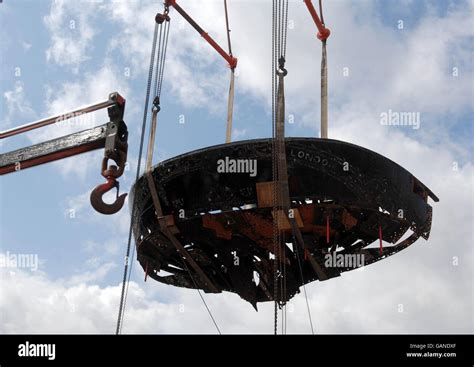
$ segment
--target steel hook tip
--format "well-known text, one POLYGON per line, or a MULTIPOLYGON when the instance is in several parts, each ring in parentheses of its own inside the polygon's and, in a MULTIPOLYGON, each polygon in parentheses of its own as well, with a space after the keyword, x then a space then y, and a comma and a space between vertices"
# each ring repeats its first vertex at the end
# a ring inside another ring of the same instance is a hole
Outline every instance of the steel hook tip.
POLYGON ((127 194, 125 193, 118 196, 118 191, 119 183, 112 177, 107 179, 107 182, 99 185, 94 188, 91 193, 90 197, 90 201, 93 208, 99 213, 109 215, 114 214, 121 210, 124 204, 127 194), (103 195, 104 195, 113 188, 117 188, 117 196, 115 202, 111 204, 108 204, 103 201, 103 195))

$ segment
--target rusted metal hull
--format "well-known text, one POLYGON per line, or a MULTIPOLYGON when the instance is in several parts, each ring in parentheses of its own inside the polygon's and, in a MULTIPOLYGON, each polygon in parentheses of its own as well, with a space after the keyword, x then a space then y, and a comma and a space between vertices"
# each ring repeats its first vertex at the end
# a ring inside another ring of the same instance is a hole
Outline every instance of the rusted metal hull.
MULTIPOLYGON (((138 260, 149 277, 166 284, 191 288, 201 288, 208 292, 225 291, 235 292, 255 306, 257 302, 273 300, 273 276, 272 207, 272 150, 271 139, 260 139, 215 146, 181 155, 160 163, 154 168, 153 177, 168 228, 192 258, 200 269, 186 267, 182 254, 160 227, 145 178, 141 177, 130 193, 136 200, 133 215, 135 219, 134 231, 138 260), (255 160, 257 165, 256 173, 218 172, 218 162, 222 160, 255 160), (212 281, 212 287, 205 286, 200 280, 200 270, 212 281)), ((392 161, 374 152, 352 144, 334 140, 310 138, 286 138, 286 147, 290 194, 295 217, 304 239, 305 250, 295 246, 290 226, 281 226, 286 245, 277 261, 285 262, 286 295, 281 291, 278 301, 285 302, 296 294, 302 284, 317 280, 327 280, 359 266, 373 263, 404 249, 420 237, 428 239, 431 227, 432 207, 427 203, 428 197, 438 201, 435 195, 410 173, 392 161), (355 254, 359 264, 335 261, 340 258, 348 259, 355 254), (384 242, 392 243, 381 248, 368 245, 379 241, 381 236, 384 242), (397 243, 407 230, 414 232, 406 240, 397 243), (302 275, 299 270, 298 258, 301 264, 302 275)))

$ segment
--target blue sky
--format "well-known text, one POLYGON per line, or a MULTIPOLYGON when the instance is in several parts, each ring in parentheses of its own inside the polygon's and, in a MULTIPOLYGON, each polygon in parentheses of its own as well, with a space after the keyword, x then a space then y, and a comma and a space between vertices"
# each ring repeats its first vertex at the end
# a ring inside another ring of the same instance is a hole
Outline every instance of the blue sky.
MULTIPOLYGON (((421 241, 384 265, 373 265, 360 274, 307 287, 315 312, 325 312, 353 292, 358 301, 330 315, 341 322, 320 320, 322 332, 461 332, 472 331, 472 167, 473 89, 472 85, 473 5, 468 1, 326 1, 325 20, 332 33, 328 42, 330 93, 330 137, 353 142, 386 155, 415 174, 442 199, 435 207, 430 252, 421 241), (421 128, 380 126, 380 114, 388 110, 421 112, 421 128), (394 289, 389 295, 382 292, 375 303, 369 284, 382 276, 394 289), (383 323, 364 323, 367 306, 383 309, 383 323), (400 287, 404 280, 425 289, 425 297, 400 287), (392 305, 407 304, 406 319, 400 321, 392 305), (451 306, 447 298, 457 304, 458 315, 451 319, 446 310, 451 306), (440 307, 423 317, 426 299, 440 307), (395 276, 401 267, 410 267, 403 281, 395 276), (462 256, 461 266, 452 267, 452 258, 462 256), (443 319, 436 327, 429 319, 443 319), (404 20, 404 29, 397 28, 399 20, 404 20), (350 69, 349 77, 342 74, 345 67, 350 69)), ((12 319, 0 332, 112 332, 128 229, 128 206, 112 218, 99 215, 90 208, 87 194, 102 180, 100 172, 101 151, 1 177, 0 252, 38 254, 42 264, 36 273, 24 268, 3 275, 1 310, 12 319), (15 305, 6 298, 32 303, 21 307, 34 316, 53 295, 75 305, 73 313, 59 301, 53 309, 68 320, 61 329, 51 329, 47 322, 27 324, 15 319, 15 305), (96 321, 98 311, 86 307, 92 296, 104 301, 96 306, 105 310, 105 321, 96 321), (25 290, 34 289, 29 296, 11 288, 10 281, 25 290)), ((127 100, 125 120, 129 128, 129 168, 121 179, 121 190, 127 192, 134 181, 154 15, 162 8, 158 1, 4 1, 0 6, 0 68, 0 130, 105 99, 110 91, 119 91, 127 100)), ((155 161, 207 146, 225 142, 226 103, 229 73, 225 63, 173 10, 170 40, 155 149, 155 161)), ((234 118, 234 140, 270 137, 270 1, 229 1, 234 54, 239 60, 234 118)), ((319 80, 320 44, 315 37, 316 30, 301 1, 290 1, 290 24, 288 44, 287 111, 296 122, 287 126, 287 136, 317 136, 319 121, 319 80)), ((134 265, 130 306, 130 332, 214 332, 195 291, 172 289, 154 282, 143 283, 143 272, 134 265), (182 316, 176 310, 183 303, 193 310, 182 316)), ((226 332, 268 332, 271 327, 271 307, 265 307, 257 314, 235 295, 208 296, 226 332), (253 326, 227 315, 223 310, 249 315, 253 326)), ((222 2, 182 0, 182 5, 225 47, 222 2)), ((78 121, 67 127, 52 126, 0 142, 2 153, 81 129, 78 121)), ((304 308, 301 298, 295 300, 294 331, 306 332, 304 308)), ((93 114, 92 123, 98 125, 107 122, 106 111, 93 114)))

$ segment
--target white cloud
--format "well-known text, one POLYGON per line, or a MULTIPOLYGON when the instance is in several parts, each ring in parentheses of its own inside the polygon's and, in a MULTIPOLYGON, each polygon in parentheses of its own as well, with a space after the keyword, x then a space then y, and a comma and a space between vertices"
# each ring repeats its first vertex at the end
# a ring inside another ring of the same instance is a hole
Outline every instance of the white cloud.
POLYGON ((5 100, 7 110, 1 122, 2 129, 8 127, 14 122, 14 125, 22 125, 20 124, 25 121, 11 121, 14 119, 22 119, 31 118, 34 116, 34 112, 29 101, 27 99, 25 95, 24 84, 22 81, 16 81, 14 85, 13 89, 4 92, 3 96, 5 100))
MULTIPOLYGON (((451 254, 462 248, 450 249, 445 242, 436 239, 425 245, 417 244, 394 257, 360 271, 345 273, 342 277, 320 283, 316 282, 307 286, 315 329, 320 333, 472 333, 471 295, 466 290, 465 283, 469 278, 472 261, 468 256, 461 257, 458 268, 451 265, 451 254), (404 312, 399 312, 400 304, 404 312)), ((2 317, 0 333, 112 333, 114 329, 121 286, 100 287, 92 283, 102 274, 86 271, 82 277, 73 276, 63 281, 53 281, 42 275, 32 275, 18 270, 14 275, 2 269, 0 309, 2 317), (65 321, 60 325, 50 321, 59 318, 65 321)), ((130 282, 123 333, 217 333, 195 290, 185 290, 161 285, 149 279, 147 283, 130 282)), ((272 333, 272 303, 259 304, 259 313, 255 312, 251 306, 234 294, 225 293, 217 295, 203 294, 220 328, 223 333, 272 333)), ((288 333, 310 333, 304 297, 300 294, 294 298, 288 307, 288 333)), ((465 234, 454 235, 452 245, 465 234)), ((445 227, 450 227, 457 218, 453 218, 445 227)), ((136 273, 142 276, 141 270, 136 267, 136 273)))
POLYGON ((96 32, 91 25, 91 21, 96 13, 96 9, 99 4, 91 1, 81 1, 74 3, 61 0, 52 2, 50 14, 44 17, 44 22, 51 34, 51 45, 46 51, 46 57, 48 61, 52 61, 61 66, 70 66, 77 71, 77 67, 83 62, 89 59, 88 52, 92 49, 92 45, 96 32))
POLYGON ((241 129, 233 128, 232 131, 232 141, 243 140, 241 139, 245 137, 248 135, 247 130, 246 128, 241 129))
MULTIPOLYGON (((473 5, 466 2, 450 7, 446 15, 441 16, 435 11, 430 12, 412 29, 397 30, 396 24, 384 24, 377 13, 375 2, 358 2, 357 6, 343 2, 328 2, 325 6, 325 19, 332 31, 328 44, 330 87, 330 127, 339 122, 331 120, 333 115, 366 103, 377 115, 390 108, 405 111, 421 111, 425 123, 429 120, 432 127, 441 127, 437 133, 441 135, 446 127, 441 118, 445 116, 452 120, 468 108, 473 97, 471 85, 472 71, 469 48, 464 47, 473 34, 469 9, 473 5), (452 67, 458 67, 460 76, 452 77, 452 67), (349 76, 343 76, 344 68, 348 68, 349 76)), ((225 113, 228 83, 228 74, 224 61, 175 11, 171 9, 171 29, 165 80, 173 94, 184 107, 203 106, 213 113, 225 113)), ((271 72, 270 67, 271 24, 270 17, 271 3, 267 1, 254 2, 241 1, 229 4, 233 51, 239 60, 236 84, 236 105, 244 95, 251 98, 268 110, 270 101, 271 72)), ((293 1, 290 5, 289 20, 292 26, 288 33, 288 43, 286 91, 288 112, 304 118, 295 120, 314 131, 318 128, 314 121, 319 119, 319 92, 320 42, 315 38, 316 29, 304 5, 293 1)), ((145 74, 148 65, 153 26, 153 15, 157 11, 137 4, 120 3, 110 8, 114 20, 123 26, 112 47, 120 49, 125 60, 134 64, 135 73, 145 74)), ((222 2, 208 0, 205 5, 183 1, 182 5, 219 44, 226 48, 222 2)))
POLYGON ((442 18, 435 15, 424 17, 417 28, 411 31, 402 54, 394 56, 400 61, 398 72, 389 89, 392 105, 397 105, 424 111, 429 111, 431 115, 448 114, 452 116, 467 108, 472 107, 472 79, 466 76, 472 75, 473 67, 468 61, 472 50, 464 46, 468 39, 474 35, 472 27, 472 13, 464 7, 459 6, 449 10, 446 16, 442 18), (453 70, 456 66, 460 76, 453 76, 453 70))
MULTIPOLYGON (((102 231, 109 231, 114 234, 119 236, 123 236, 122 242, 125 242, 125 236, 128 232, 130 221, 128 202, 128 195, 125 201, 123 208, 117 213, 110 216, 100 214, 93 209, 90 203, 90 194, 93 188, 92 186, 87 192, 73 196, 68 197, 62 204, 64 215, 67 217, 72 217, 86 226, 93 225, 98 225, 102 231)), ((104 195, 104 202, 112 202, 115 197, 115 191, 110 191, 109 193, 104 195)), ((106 244, 111 252, 115 252, 113 243, 118 242, 116 238, 112 238, 109 245, 106 244)), ((85 249, 90 247, 93 248, 94 242, 85 245, 85 249)), ((120 193, 127 192, 122 187, 120 193)), ((100 180, 98 184, 103 183, 100 180)))
MULTIPOLYGON (((99 251, 106 250, 102 253, 109 255, 117 255, 119 248, 119 243, 123 243, 123 239, 109 239, 102 245, 93 240, 86 241, 83 245, 83 250, 87 253, 95 253, 99 251)), ((95 262, 98 257, 91 258, 91 264, 95 264, 95 262)))
POLYGON ((82 194, 75 196, 67 198, 64 207, 64 214, 66 217, 79 218, 84 215, 84 210, 89 208, 90 204, 90 191, 82 194))
MULTIPOLYGON (((103 179, 100 173, 100 167, 101 161, 103 157, 103 152, 99 151, 95 152, 84 153, 87 155, 81 155, 70 157, 60 161, 52 163, 52 165, 57 167, 65 179, 73 181, 78 178, 82 182, 84 182, 88 174, 89 174, 95 170, 97 178, 97 184, 102 183, 103 179)), ((77 131, 83 130, 82 128, 77 131)))
MULTIPOLYGON (((104 59, 102 67, 99 67, 97 71, 84 73, 79 79, 73 82, 64 82, 53 91, 51 85, 47 94, 46 107, 45 113, 53 115, 64 113, 74 109, 101 101, 106 100, 111 92, 117 91, 126 96, 129 90, 128 82, 124 81, 114 64, 104 59)), ((50 138, 61 135, 66 132, 75 131, 79 128, 87 128, 105 123, 109 120, 105 109, 98 112, 82 115, 77 118, 71 119, 72 123, 57 124, 63 130, 55 129, 47 134, 45 137, 50 138)))
POLYGON ((24 41, 23 40, 22 45, 23 49, 26 51, 28 51, 32 46, 32 44, 24 41))
POLYGON ((101 281, 109 274, 112 269, 117 269, 117 264, 110 262, 105 263, 101 263, 101 259, 93 258, 88 260, 87 264, 90 268, 92 265, 93 269, 91 270, 85 270, 81 269, 79 273, 72 276, 67 280, 66 285, 77 285, 87 283, 97 283, 101 281))
MULTIPOLYGON (((226 91, 228 87, 228 72, 225 61, 219 58, 211 48, 188 24, 184 24, 175 12, 172 16, 170 35, 165 72, 165 81, 173 93, 185 107, 205 107, 213 113, 218 113, 224 111, 223 103, 226 99, 226 91), (214 66, 221 72, 215 73, 207 69, 214 66)), ((119 2, 108 5, 105 9, 120 26, 120 31, 110 43, 110 51, 117 49, 122 53, 123 59, 130 65, 132 74, 137 75, 144 75, 148 70, 154 26, 154 15, 161 10, 159 5, 137 2, 119 2)), ((206 18, 202 21, 203 27, 209 21, 215 21, 216 7, 206 7, 208 13, 206 18)), ((192 2, 186 5, 190 13, 196 13, 197 8, 192 2)))

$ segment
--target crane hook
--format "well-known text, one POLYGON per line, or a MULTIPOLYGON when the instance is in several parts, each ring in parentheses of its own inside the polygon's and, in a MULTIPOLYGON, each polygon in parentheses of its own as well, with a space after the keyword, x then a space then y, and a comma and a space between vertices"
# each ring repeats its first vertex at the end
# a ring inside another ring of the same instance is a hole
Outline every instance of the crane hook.
POLYGON ((95 187, 92 191, 90 197, 90 201, 93 208, 100 213, 108 215, 114 214, 121 210, 124 204, 127 194, 125 193, 118 196, 119 188, 119 182, 111 175, 109 175, 105 178, 107 179, 106 183, 101 184, 95 187), (108 204, 103 201, 103 195, 115 187, 117 190, 117 194, 115 202, 111 204, 108 204))

